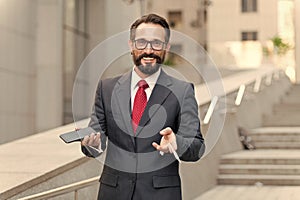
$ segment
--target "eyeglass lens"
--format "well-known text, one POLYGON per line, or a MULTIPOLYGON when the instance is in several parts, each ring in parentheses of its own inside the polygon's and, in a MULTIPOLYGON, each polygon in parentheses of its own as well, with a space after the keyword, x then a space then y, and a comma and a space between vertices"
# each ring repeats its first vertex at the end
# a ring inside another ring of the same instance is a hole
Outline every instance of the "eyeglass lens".
POLYGON ((164 42, 163 42, 159 40, 148 41, 144 39, 138 39, 134 41, 135 43, 136 48, 140 50, 142 50, 146 48, 149 43, 150 43, 151 48, 155 50, 162 50, 164 46, 164 42))

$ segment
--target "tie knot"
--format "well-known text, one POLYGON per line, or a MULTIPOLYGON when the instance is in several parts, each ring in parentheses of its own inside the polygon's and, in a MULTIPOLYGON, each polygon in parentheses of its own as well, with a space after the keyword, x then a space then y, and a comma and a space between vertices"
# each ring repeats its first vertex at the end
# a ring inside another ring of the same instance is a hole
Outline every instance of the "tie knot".
POLYGON ((140 80, 138 83, 139 88, 141 88, 145 89, 149 87, 149 86, 145 80, 140 80))

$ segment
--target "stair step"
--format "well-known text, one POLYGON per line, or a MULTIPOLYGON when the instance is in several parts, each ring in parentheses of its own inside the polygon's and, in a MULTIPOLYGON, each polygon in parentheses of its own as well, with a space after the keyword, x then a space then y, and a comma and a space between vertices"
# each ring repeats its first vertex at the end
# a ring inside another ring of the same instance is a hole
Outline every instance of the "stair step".
POLYGON ((280 135, 276 136, 272 135, 255 135, 250 137, 252 141, 256 142, 254 143, 267 142, 280 142, 278 143, 287 142, 287 143, 292 142, 299 143, 300 145, 300 136, 288 135, 280 135))
POLYGON ((298 89, 292 89, 286 93, 286 96, 295 96, 300 97, 300 90, 298 89))
POLYGON ((263 127, 249 130, 248 132, 251 136, 254 135, 262 135, 260 134, 267 135, 279 135, 283 134, 294 135, 300 135, 300 127, 279 127, 273 126, 275 127, 263 127))
POLYGON ((254 159, 242 158, 238 159, 234 159, 226 158, 221 160, 221 164, 279 164, 296 165, 300 165, 300 160, 298 159, 290 159, 280 158, 278 159, 274 158, 254 159))
POLYGON ((289 91, 292 92, 300 92, 300 84, 293 84, 289 91))
POLYGON ((263 126, 300 126, 300 112, 296 113, 288 113, 280 114, 269 116, 264 116, 263 119, 263 126))
POLYGON ((258 134, 254 135, 255 134, 248 136, 255 142, 296 142, 296 143, 300 142, 300 134, 258 134))
POLYGON ((266 148, 270 149, 271 148, 278 149, 282 148, 283 149, 300 149, 300 127, 261 127, 263 128, 252 129, 248 131, 249 138, 254 142, 254 146, 257 148, 262 148, 266 149, 266 148))
MULTIPOLYGON (((300 100, 299 98, 289 98, 287 99, 283 99, 282 102, 283 104, 298 104, 300 100)), ((296 108, 298 108, 298 105, 296 105, 295 109, 296 108)))
POLYGON ((266 164, 285 165, 283 164, 290 165, 300 165, 300 151, 295 149, 288 150, 268 149, 263 150, 257 149, 259 150, 247 151, 242 151, 236 152, 229 154, 223 155, 221 158, 221 164, 254 164, 252 165, 261 164, 266 164))
MULTIPOLYGON (((292 103, 288 104, 284 104, 274 105, 273 107, 273 111, 275 114, 279 113, 292 112, 296 112, 300 111, 300 104, 298 103, 292 103)), ((300 102, 300 100, 297 101, 300 102)))
POLYGON ((262 174, 269 175, 300 175, 300 165, 234 165, 226 164, 220 166, 219 171, 220 174, 251 174, 264 175, 262 174))
POLYGON ((264 185, 300 185, 300 176, 298 175, 219 175, 218 178, 218 184, 235 185, 257 185, 255 184, 264 185))
POLYGON ((283 110, 284 112, 285 110, 292 111, 298 111, 300 110, 300 106, 299 101, 300 101, 299 99, 297 103, 292 103, 286 104, 288 103, 283 103, 278 105, 274 105, 273 108, 274 111, 278 110, 279 111, 283 110))
POLYGON ((217 186, 194 199, 195 200, 224 200, 222 199, 229 200, 299 200, 300 192, 300 186, 267 186, 259 187, 259 183, 257 186, 253 185, 249 186, 245 185, 237 186, 239 185, 221 185, 217 186))
POLYGON ((255 148, 260 149, 300 149, 300 141, 295 142, 289 141, 291 142, 285 141, 271 141, 273 142, 267 141, 255 141, 254 144, 255 148))

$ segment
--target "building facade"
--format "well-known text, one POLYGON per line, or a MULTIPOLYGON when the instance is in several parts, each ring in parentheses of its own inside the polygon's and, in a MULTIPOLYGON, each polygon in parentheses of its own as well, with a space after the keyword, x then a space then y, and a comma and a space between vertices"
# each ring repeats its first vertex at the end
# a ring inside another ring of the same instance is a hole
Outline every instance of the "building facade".
POLYGON ((241 68, 256 68, 262 65, 272 65, 285 71, 292 81, 295 81, 295 32, 295 25, 297 22, 294 5, 296 1, 274 0, 267 1, 259 0, 230 0, 226 1, 218 0, 214 0, 208 11, 208 18, 209 20, 207 32, 208 38, 208 51, 218 66, 231 66, 241 68), (274 44, 275 39, 281 39, 284 43, 289 45, 289 50, 283 55, 274 44))
POLYGON ((218 0, 214 0, 213 5, 209 7, 208 18, 209 18, 208 33, 208 45, 209 43, 208 51, 218 65, 236 66, 245 68, 254 67, 260 67, 263 57, 262 52, 262 48, 265 43, 278 33, 278 18, 277 20, 278 13, 277 0, 264 1, 260 0, 230 0, 226 1, 218 0))
MULTIPOLYGON (((185 60, 185 56, 194 59, 196 63, 202 64, 198 54, 199 50, 207 49, 208 53, 218 66, 258 67, 263 61, 262 47, 267 45, 268 40, 281 31, 278 24, 279 8, 277 0, 264 1, 260 0, 190 0, 186 1, 176 0, 85 0, 1 0, 0 5, 0 27, 1 31, 0 44, 0 85, 2 94, 0 101, 0 144, 38 132, 59 126, 74 121, 74 105, 72 101, 73 85, 76 80, 82 97, 76 105, 75 121, 87 117, 90 112, 94 91, 94 82, 89 79, 96 74, 92 71, 87 71, 87 76, 76 77, 82 63, 92 50, 100 44, 123 32, 128 30, 132 22, 142 14, 154 12, 167 18, 173 30, 196 42, 200 47, 192 47, 179 37, 173 38, 171 51, 180 52, 180 56, 170 55, 168 62, 176 67, 176 62, 183 66, 189 66, 189 60, 185 60)), ((132 66, 129 50, 113 61, 102 76, 110 76, 129 70, 132 66)), ((192 76, 196 73, 192 72, 186 76, 192 81, 198 83, 196 77, 192 76)), ((107 56, 119 46, 114 46, 105 52, 107 56)), ((299 21, 295 20, 296 24, 296 30, 299 30, 299 21)), ((299 9, 299 2, 295 3, 295 9, 299 9)), ((299 47, 299 38, 296 36, 296 43, 299 47)), ((296 55, 298 62, 300 57, 296 55)), ((102 77, 93 77, 97 79, 102 77)))

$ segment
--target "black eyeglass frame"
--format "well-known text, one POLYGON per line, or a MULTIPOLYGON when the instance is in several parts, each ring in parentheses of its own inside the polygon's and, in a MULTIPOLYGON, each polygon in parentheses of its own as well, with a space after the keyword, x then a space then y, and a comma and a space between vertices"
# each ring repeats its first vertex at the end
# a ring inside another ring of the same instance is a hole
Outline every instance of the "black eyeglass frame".
POLYGON ((148 44, 150 44, 150 46, 153 50, 158 51, 164 50, 166 46, 167 43, 159 40, 154 40, 150 41, 143 39, 135 39, 137 40, 133 40, 134 45, 136 49, 141 50, 143 50, 147 48, 148 44), (139 48, 137 47, 137 43, 135 43, 139 40, 142 40, 146 42, 146 43, 145 47, 141 48, 139 48), (153 42, 158 42, 162 43, 162 47, 158 49, 159 48, 153 48, 153 42))

